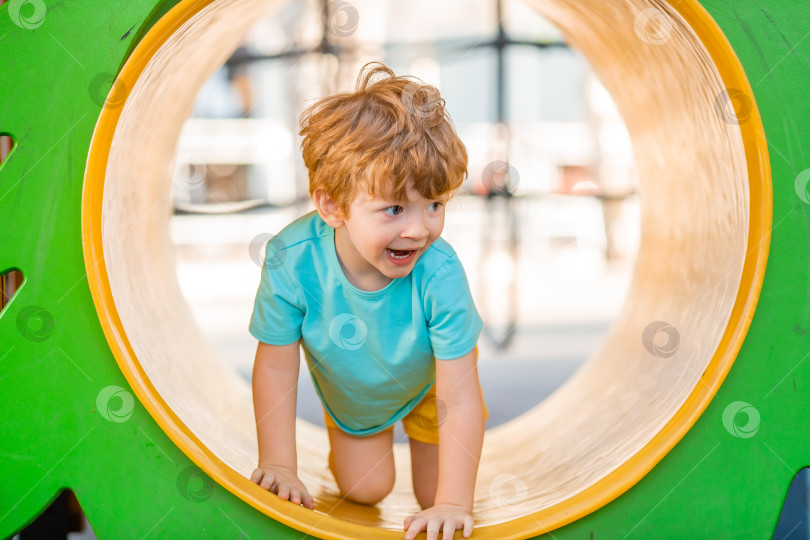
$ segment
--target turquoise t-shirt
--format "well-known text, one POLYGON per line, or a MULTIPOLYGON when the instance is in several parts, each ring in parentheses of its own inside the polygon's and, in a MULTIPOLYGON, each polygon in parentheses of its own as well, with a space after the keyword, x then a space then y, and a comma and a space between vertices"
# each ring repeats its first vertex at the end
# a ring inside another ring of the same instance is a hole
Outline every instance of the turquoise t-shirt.
POLYGON ((260 341, 275 345, 289 344, 300 338, 314 386, 327 412, 341 429, 353 435, 364 436, 382 431, 409 413, 426 394, 435 380, 435 359, 450 360, 463 356, 475 347, 483 325, 472 298, 465 272, 452 247, 440 236, 419 258, 408 276, 396 279, 379 291, 363 291, 350 283, 340 267, 334 243, 334 230, 314 210, 289 224, 268 242, 259 286, 249 327, 250 333, 260 341))

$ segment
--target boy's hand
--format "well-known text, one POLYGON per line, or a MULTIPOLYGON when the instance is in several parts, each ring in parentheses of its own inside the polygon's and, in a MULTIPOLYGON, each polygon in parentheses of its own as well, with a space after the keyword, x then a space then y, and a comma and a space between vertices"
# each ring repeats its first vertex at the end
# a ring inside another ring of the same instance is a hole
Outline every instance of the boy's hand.
POLYGON ((424 529, 427 533, 427 540, 438 540, 439 531, 444 530, 443 540, 452 540, 455 530, 463 528, 463 538, 471 537, 474 522, 470 512, 466 509, 460 506, 445 504, 439 504, 408 517, 403 524, 406 531, 404 538, 408 540, 412 539, 424 529))
POLYGON ((264 489, 268 490, 278 495, 280 499, 289 501, 303 506, 310 509, 314 509, 314 501, 311 495, 307 491, 304 485, 297 476, 295 472, 286 467, 274 465, 260 465, 252 474, 250 479, 264 489))

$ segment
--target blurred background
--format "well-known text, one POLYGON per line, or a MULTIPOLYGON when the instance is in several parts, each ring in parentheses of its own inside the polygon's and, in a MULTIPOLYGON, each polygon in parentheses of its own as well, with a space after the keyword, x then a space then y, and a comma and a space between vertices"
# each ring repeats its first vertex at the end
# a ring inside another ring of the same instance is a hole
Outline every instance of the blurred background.
MULTIPOLYGON (((568 46, 556 28, 519 0, 385 1, 295 0, 257 22, 240 47, 199 91, 192 116, 185 123, 171 167, 174 214, 169 230, 176 249, 178 279, 198 323, 217 352, 249 381, 257 343, 247 330, 259 281, 263 244, 292 220, 314 209, 308 194, 308 175, 301 156, 298 118, 303 109, 324 95, 353 89, 360 68, 368 61, 382 60, 399 75, 412 75, 439 88, 469 156, 469 176, 460 193, 448 206, 443 238, 455 248, 467 272, 475 302, 485 326, 479 341, 479 371, 489 411, 488 429, 502 423, 535 406, 569 378, 598 346, 625 298, 639 237, 636 171, 629 137, 612 101, 582 56, 568 46)), ((322 426, 324 416, 302 357, 298 407, 299 417, 322 426)), ((398 442, 407 440, 399 423, 394 430, 398 442)))

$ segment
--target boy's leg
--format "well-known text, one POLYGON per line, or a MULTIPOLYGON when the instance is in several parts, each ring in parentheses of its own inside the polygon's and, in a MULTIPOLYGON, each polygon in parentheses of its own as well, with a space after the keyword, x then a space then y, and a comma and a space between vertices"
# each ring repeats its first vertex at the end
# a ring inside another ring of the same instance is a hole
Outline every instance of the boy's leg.
POLYGON ((438 481, 438 431, 439 423, 444 419, 445 411, 435 397, 435 384, 428 392, 422 400, 403 420, 403 426, 409 438, 413 487, 415 496, 422 509, 430 508, 434 503, 438 481))
POLYGON ((338 484, 341 494, 348 499, 361 504, 375 504, 389 494, 393 487, 395 478, 395 471, 393 455, 393 427, 374 435, 363 437, 352 436, 335 427, 327 426, 331 449, 329 457, 329 464, 338 484))
POLYGON ((433 506, 435 498, 438 480, 438 444, 423 442, 409 437, 410 444, 413 487, 416 498, 422 509, 425 509, 433 506))

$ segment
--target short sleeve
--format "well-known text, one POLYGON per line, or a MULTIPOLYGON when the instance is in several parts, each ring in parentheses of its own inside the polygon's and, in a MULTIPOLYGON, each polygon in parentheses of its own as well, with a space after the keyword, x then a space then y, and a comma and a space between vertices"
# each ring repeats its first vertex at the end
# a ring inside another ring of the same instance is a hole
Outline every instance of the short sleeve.
POLYGON ((464 269, 457 257, 454 255, 444 263, 429 280, 425 290, 425 312, 430 342, 436 359, 443 360, 456 359, 470 352, 476 345, 483 326, 482 320, 475 306, 464 269))
POLYGON ((302 336, 301 327, 303 319, 304 310, 299 301, 296 285, 282 263, 283 257, 279 257, 274 250, 272 243, 267 243, 267 254, 262 268, 261 279, 254 303, 254 308, 249 327, 250 332, 257 340, 273 345, 285 345, 293 342, 302 336))

